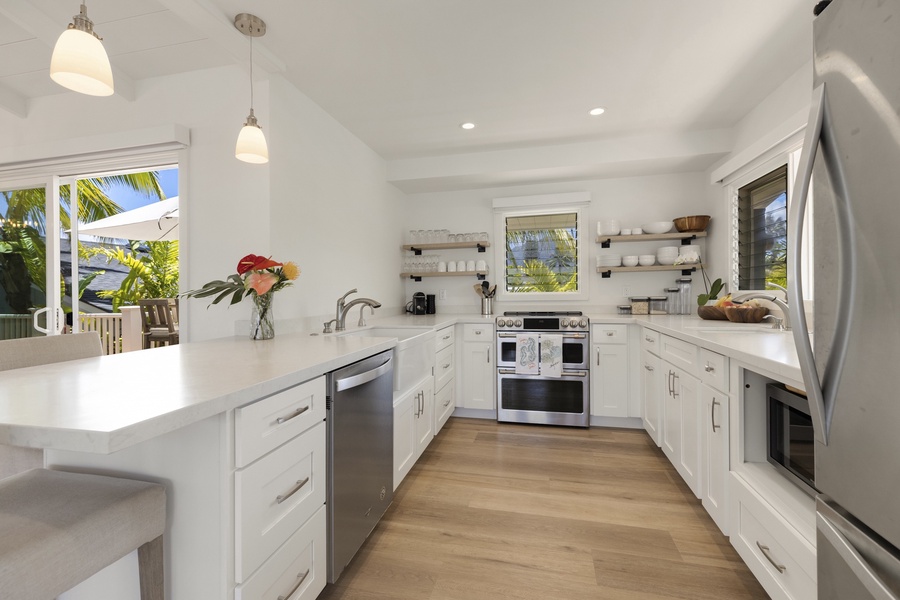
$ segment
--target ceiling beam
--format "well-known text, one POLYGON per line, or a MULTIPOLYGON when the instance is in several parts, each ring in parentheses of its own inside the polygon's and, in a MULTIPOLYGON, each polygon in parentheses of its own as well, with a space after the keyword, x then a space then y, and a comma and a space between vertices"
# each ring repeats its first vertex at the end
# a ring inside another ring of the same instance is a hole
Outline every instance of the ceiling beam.
MULTIPOLYGON (((56 22, 36 7, 28 0, 4 0, 0 5, 0 13, 19 26, 27 31, 50 48, 54 47, 59 36, 65 30, 67 23, 60 24, 56 22)), ((134 101, 136 97, 134 81, 112 63, 112 69, 114 80, 115 94, 128 101, 134 101)))
POLYGON ((28 99, 16 92, 12 90, 0 82, 0 108, 18 117, 25 118, 28 116, 28 99))
MULTIPOLYGON (((226 15, 217 7, 207 0, 157 0, 160 4, 194 28, 206 35, 208 39, 218 45, 238 64, 248 63, 249 59, 248 41, 246 36, 236 29, 233 22, 234 15, 226 15)), ((265 47, 264 38, 253 43, 254 65, 271 74, 286 72, 286 64, 265 47)))

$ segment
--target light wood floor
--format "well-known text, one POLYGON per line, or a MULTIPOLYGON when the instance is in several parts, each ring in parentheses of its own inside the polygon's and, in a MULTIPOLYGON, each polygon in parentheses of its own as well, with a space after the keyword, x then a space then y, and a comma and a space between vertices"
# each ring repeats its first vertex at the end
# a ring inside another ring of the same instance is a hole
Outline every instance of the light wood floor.
POLYGON ((395 493, 392 506, 336 585, 328 585, 320 600, 482 600, 615 599, 744 599, 769 598, 659 449, 643 431, 605 428, 580 429, 504 424, 484 420, 451 418, 395 493))

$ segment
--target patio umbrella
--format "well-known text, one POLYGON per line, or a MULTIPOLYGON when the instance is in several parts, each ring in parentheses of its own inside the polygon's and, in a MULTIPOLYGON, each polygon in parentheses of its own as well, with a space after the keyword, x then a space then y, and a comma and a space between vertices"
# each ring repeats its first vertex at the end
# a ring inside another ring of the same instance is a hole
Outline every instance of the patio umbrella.
POLYGON ((170 198, 79 226, 78 234, 121 239, 152 241, 172 241, 178 239, 178 219, 179 197, 170 198))

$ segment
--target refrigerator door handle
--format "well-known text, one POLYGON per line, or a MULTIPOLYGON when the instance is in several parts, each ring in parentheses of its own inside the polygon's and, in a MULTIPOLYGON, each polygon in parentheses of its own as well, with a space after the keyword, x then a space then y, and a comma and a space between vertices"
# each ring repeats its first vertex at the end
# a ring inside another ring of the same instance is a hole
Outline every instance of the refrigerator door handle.
POLYGON ((878 575, 845 537, 826 517, 819 513, 817 517, 817 529, 828 541, 875 600, 900 600, 884 583, 878 575))
POLYGON ((810 411, 816 440, 827 445, 838 385, 848 345, 856 271, 853 267, 853 234, 847 207, 847 190, 828 113, 824 82, 814 90, 807 127, 790 205, 788 245, 788 277, 790 284, 788 291, 788 307, 799 364, 807 389, 810 411), (839 258, 840 280, 845 282, 839 291, 831 353, 827 371, 830 375, 824 386, 819 377, 805 313, 802 295, 802 237, 809 189, 812 177, 814 160, 821 144, 823 158, 827 161, 836 200, 836 218, 838 225, 837 245, 839 258))

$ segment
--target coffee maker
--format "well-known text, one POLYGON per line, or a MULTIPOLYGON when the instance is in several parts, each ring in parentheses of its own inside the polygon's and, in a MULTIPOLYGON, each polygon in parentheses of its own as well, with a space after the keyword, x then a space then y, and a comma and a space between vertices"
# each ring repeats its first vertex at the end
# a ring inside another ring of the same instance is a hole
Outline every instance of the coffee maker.
POLYGON ((408 312, 417 315, 423 315, 427 314, 427 304, 426 295, 421 292, 417 292, 413 295, 413 299, 409 305, 408 312))

